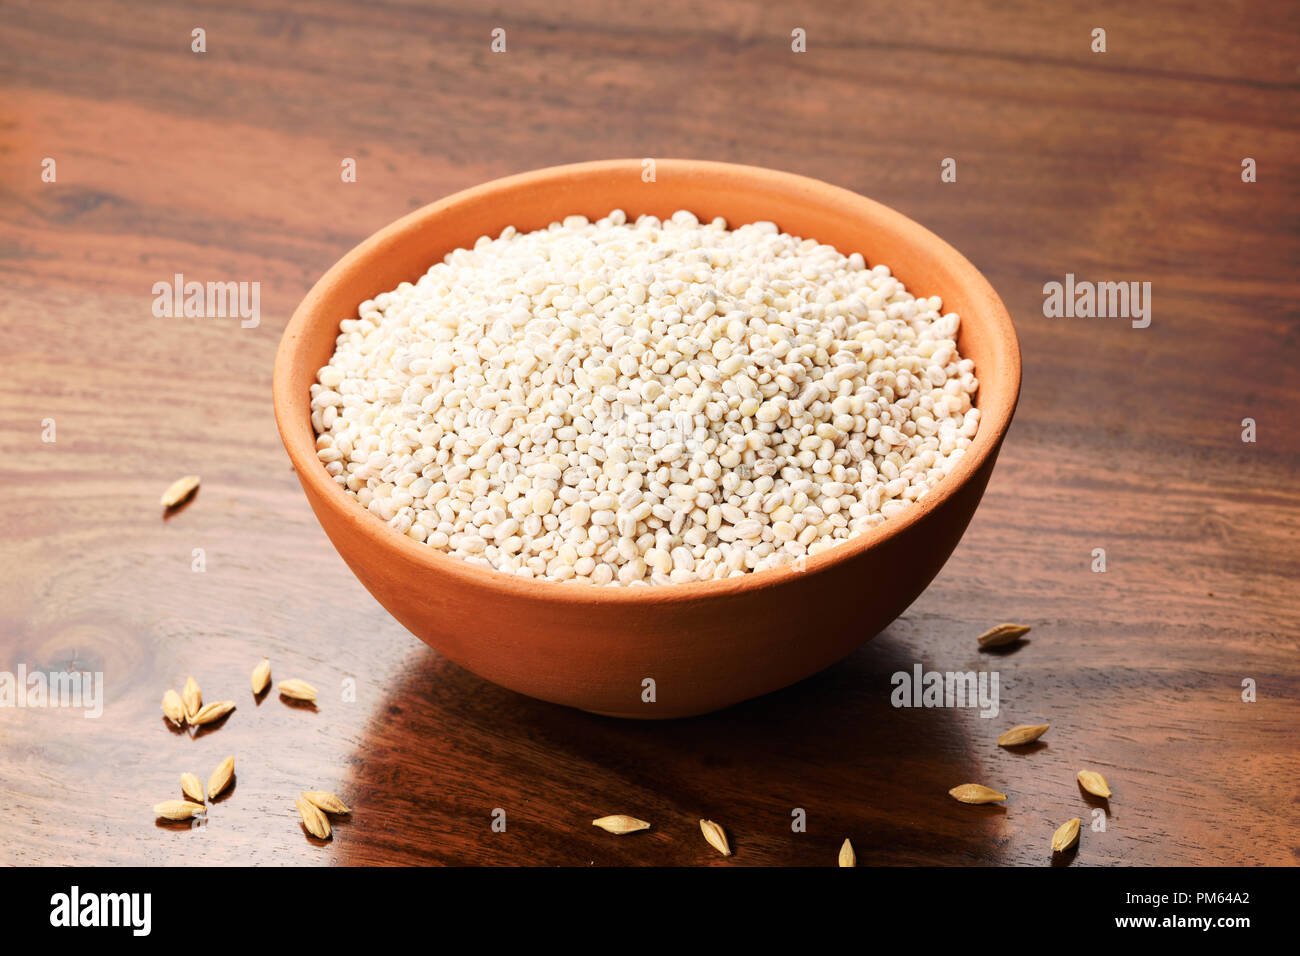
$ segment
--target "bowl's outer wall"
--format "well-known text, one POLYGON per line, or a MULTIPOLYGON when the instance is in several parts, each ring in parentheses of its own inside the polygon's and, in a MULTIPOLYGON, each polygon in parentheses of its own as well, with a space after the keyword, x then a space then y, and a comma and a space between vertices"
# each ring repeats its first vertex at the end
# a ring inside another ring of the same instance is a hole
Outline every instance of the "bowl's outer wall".
POLYGON ((330 539, 361 582, 398 621, 441 653, 488 680, 537 698, 619 716, 662 718, 704 713, 793 683, 846 656, 898 616, 932 580, 956 546, 982 496, 1017 399, 1020 376, 1018 344, 1002 303, 977 269, 931 233, 892 210, 853 194, 802 177, 724 164, 660 160, 653 184, 641 181, 641 161, 627 160, 562 167, 497 181, 428 206, 374 235, 337 264, 307 296, 289 325, 276 362, 276 415, 310 504, 330 539), (448 252, 510 225, 527 232, 574 213, 598 219, 614 208, 666 217, 685 207, 704 220, 723 215, 732 226, 767 218, 788 232, 863 254, 870 264, 883 261, 917 295, 937 294, 964 319, 958 344, 980 378, 981 431, 968 454, 941 486, 905 516, 868 533, 878 541, 864 548, 852 542, 809 560, 803 572, 788 568, 728 581, 729 587, 676 586, 636 589, 636 602, 590 597, 592 586, 526 582, 471 566, 401 537, 340 492, 315 460, 307 394, 316 372, 332 355, 339 321, 354 315, 361 301, 418 277, 448 252), (655 681, 655 703, 643 702, 644 680, 655 681))
POLYGON ((927 514, 916 527, 917 535, 894 537, 850 560, 753 591, 668 602, 634 610, 618 606, 595 607, 577 602, 539 602, 524 596, 503 602, 499 593, 469 580, 451 588, 435 573, 380 549, 357 547, 348 519, 314 499, 312 505, 326 532, 359 580, 400 623, 447 657, 488 680, 530 696, 614 716, 668 718, 705 713, 787 686, 845 657, 897 617, 933 579, 956 546, 982 494, 993 463, 992 458, 944 506, 927 514), (645 678, 655 680, 656 700, 652 705, 641 699, 645 678))

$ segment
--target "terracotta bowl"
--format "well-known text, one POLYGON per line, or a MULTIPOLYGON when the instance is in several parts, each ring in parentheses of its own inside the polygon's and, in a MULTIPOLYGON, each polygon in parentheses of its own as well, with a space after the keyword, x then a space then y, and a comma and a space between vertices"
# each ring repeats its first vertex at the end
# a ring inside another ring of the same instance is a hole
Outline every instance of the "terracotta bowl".
POLYGON ((942 239, 897 212, 854 193, 798 175, 723 163, 660 159, 654 183, 643 182, 641 160, 605 161, 550 168, 489 182, 433 203, 385 227, 345 255, 307 294, 286 328, 274 365, 274 406, 281 437, 312 508, 337 550, 367 589, 400 623, 439 652, 485 679, 530 696, 608 715, 662 719, 705 713, 796 683, 841 659, 892 622, 929 584, 954 549, 981 498, 1017 402, 1020 379, 1020 347, 1003 302, 976 268, 942 239), (916 295, 937 295, 963 318, 958 348, 976 363, 982 419, 976 439, 951 474, 914 509, 803 563, 709 583, 623 588, 528 580, 470 565, 393 531, 347 496, 318 463, 309 416, 309 386, 332 353, 340 321, 355 315, 360 302, 418 277, 448 252, 510 225, 527 232, 573 213, 598 219, 614 208, 662 217, 687 208, 704 220, 722 215, 732 225, 771 219, 783 230, 885 263, 916 295), (653 680, 653 703, 646 700, 646 681, 653 680))

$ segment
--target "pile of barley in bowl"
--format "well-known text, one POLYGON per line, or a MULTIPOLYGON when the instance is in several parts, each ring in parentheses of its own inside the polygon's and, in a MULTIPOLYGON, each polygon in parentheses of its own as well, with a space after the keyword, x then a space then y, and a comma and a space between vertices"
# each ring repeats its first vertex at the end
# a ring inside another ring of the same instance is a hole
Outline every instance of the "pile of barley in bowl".
POLYGON ((310 391, 319 460, 340 487, 398 532, 466 561, 524 577, 612 585, 677 584, 742 575, 814 555, 905 511, 947 475, 977 433, 974 365, 956 350, 959 319, 935 297, 917 299, 882 266, 759 221, 730 231, 722 218, 705 224, 684 210, 665 221, 645 215, 632 223, 617 209, 595 223, 576 215, 529 234, 510 229, 447 255, 421 278, 361 304, 358 317, 342 321, 335 352, 310 391))

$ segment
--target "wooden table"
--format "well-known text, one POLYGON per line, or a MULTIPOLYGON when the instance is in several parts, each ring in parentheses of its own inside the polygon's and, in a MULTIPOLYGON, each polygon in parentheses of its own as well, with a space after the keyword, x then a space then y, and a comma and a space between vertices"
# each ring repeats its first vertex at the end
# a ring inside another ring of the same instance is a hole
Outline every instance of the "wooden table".
POLYGON ((555 5, 534 0, 493 11, 469 3, 194 4, 155 10, 117 0, 56 4, 7 2, 1 26, 0 389, 0 670, 103 672, 106 697, 98 720, 71 709, 0 709, 0 863, 832 865, 846 835, 864 864, 1048 864, 1055 825, 1101 808, 1106 832, 1087 829, 1072 864, 1296 864, 1300 840, 1295 789, 1300 766, 1300 463, 1295 286, 1300 168, 1296 23, 1288 4, 1110 4, 1096 14, 1040 3, 807 4, 796 16, 748 2, 555 5), (894 625, 843 663, 796 687, 706 718, 664 723, 617 722, 522 698, 458 669, 404 631, 361 589, 315 523, 278 439, 270 408, 271 361, 284 323, 311 283, 350 246, 404 212, 474 183, 528 168, 609 156, 688 156, 750 163, 810 174, 882 200, 938 231, 984 270, 1016 318, 1026 364, 1020 408, 980 511, 940 577, 894 625), (892 707, 890 676, 916 666, 999 673, 1001 713, 892 707), (1043 284, 1065 278, 1151 282, 1153 321, 1043 317, 1043 284), (154 282, 260 282, 261 322, 154 317, 154 282), (182 770, 205 777, 227 753, 237 756, 237 784, 201 828, 155 822, 150 805, 178 796, 182 770), (193 739, 163 723, 158 700, 188 676, 239 707, 222 725, 193 739), (338 791, 357 811, 326 846, 304 838, 292 797, 311 787, 338 791), (277 679, 300 676, 322 689, 316 712, 250 696, 248 672, 265 653, 277 679), (1034 625, 1029 641, 1009 653, 978 652, 975 635, 1004 619, 1034 625), (190 471, 204 478, 197 500, 167 521, 158 514, 161 489, 190 471), (1016 722, 1052 723, 1032 753, 998 749, 995 736, 1016 722), (946 790, 969 780, 1004 789, 1006 808, 961 806, 946 790), (618 811, 653 821, 651 832, 618 839, 592 828, 591 818, 618 811), (1104 772, 1115 790, 1107 808, 1086 802, 1074 780, 1084 765, 1104 772), (700 839, 700 816, 725 825, 736 853, 726 861, 700 839), (1107 30, 1107 52, 1091 52, 1093 28, 1107 30), (940 181, 943 159, 956 159, 957 182, 940 181), (490 51, 494 28, 506 29, 507 52, 490 51), (1242 182, 1243 158, 1256 160, 1258 182, 1242 182), (792 52, 792 30, 806 30, 807 53, 792 52), (191 52, 194 28, 206 30, 206 53, 191 52), (357 182, 342 182, 344 159, 356 160, 357 182))

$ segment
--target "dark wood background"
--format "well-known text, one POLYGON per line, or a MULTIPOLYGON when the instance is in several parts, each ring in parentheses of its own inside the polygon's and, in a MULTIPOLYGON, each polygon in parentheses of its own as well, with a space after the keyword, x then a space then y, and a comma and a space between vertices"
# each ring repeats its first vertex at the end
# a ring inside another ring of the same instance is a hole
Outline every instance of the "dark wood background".
POLYGON ((1072 864, 1295 864, 1299 853, 1300 521, 1296 282, 1300 150, 1296 5, 1285 3, 1054 4, 1019 2, 818 3, 790 11, 749 2, 511 3, 146 4, 5 2, 0 20, 0 670, 82 668, 106 674, 105 714, 0 708, 0 863, 283 864, 832 864, 846 835, 864 864, 1047 864, 1054 826, 1091 810, 1073 780, 1082 765, 1102 770, 1114 786, 1106 832, 1087 831, 1072 864), (708 717, 671 723, 623 723, 525 699, 459 670, 398 627, 352 577, 315 523, 279 443, 269 397, 278 334, 306 289, 350 246, 403 213, 466 186, 533 167, 612 156, 713 158, 801 172, 874 196, 938 231, 983 269, 1015 316, 1026 361, 1021 405, 981 509, 945 571, 901 619, 845 662, 794 688, 708 717), (890 675, 913 667, 999 672, 1002 714, 891 708, 890 675), (152 284, 180 272, 190 279, 261 282, 261 324, 154 318, 152 284), (1153 323, 1042 317, 1043 283, 1064 277, 1153 283, 1153 323), (207 775, 227 753, 237 756, 237 784, 201 828, 157 824, 150 805, 179 795, 181 771, 207 775), (158 699, 189 675, 239 709, 220 727, 193 740, 163 724, 158 699), (308 788, 334 789, 357 809, 327 846, 304 838, 292 797, 308 788), (250 697, 248 673, 265 653, 277 679, 299 676, 323 689, 316 713, 250 697), (1033 624, 1029 642, 1007 655, 977 653, 974 636, 1003 619, 1033 624), (189 471, 204 477, 197 500, 165 522, 156 502, 166 484, 189 471), (998 750, 996 733, 1018 722, 1053 724, 1033 753, 998 750), (1006 808, 963 807, 945 791, 969 780, 1005 789, 1006 808), (618 839, 590 827, 591 818, 618 811, 653 821, 651 832, 618 839), (699 816, 723 823, 737 852, 726 862, 699 837, 699 816), (341 183, 342 158, 358 160, 358 183, 341 183), (1107 29, 1107 53, 1090 52, 1092 28, 1107 29), (957 159, 958 182, 940 183, 943 158, 957 159), (1258 183, 1241 182, 1242 158, 1258 161, 1258 183), (207 30, 207 53, 190 52, 192 28, 207 30), (507 30, 507 53, 489 51, 494 27, 507 30), (807 53, 791 52, 792 29, 807 30, 807 53), (807 810, 807 833, 791 832, 792 809, 807 810), (43 158, 57 160, 57 182, 41 182, 43 158), (1106 549, 1107 572, 1090 571, 1093 548, 1106 549), (1258 442, 1241 441, 1243 418, 1257 421, 1258 442), (494 808, 506 810, 506 833, 490 830, 494 808), (1258 683, 1257 702, 1240 700, 1245 678, 1258 683), (191 571, 193 548, 205 549, 207 571, 191 571))

